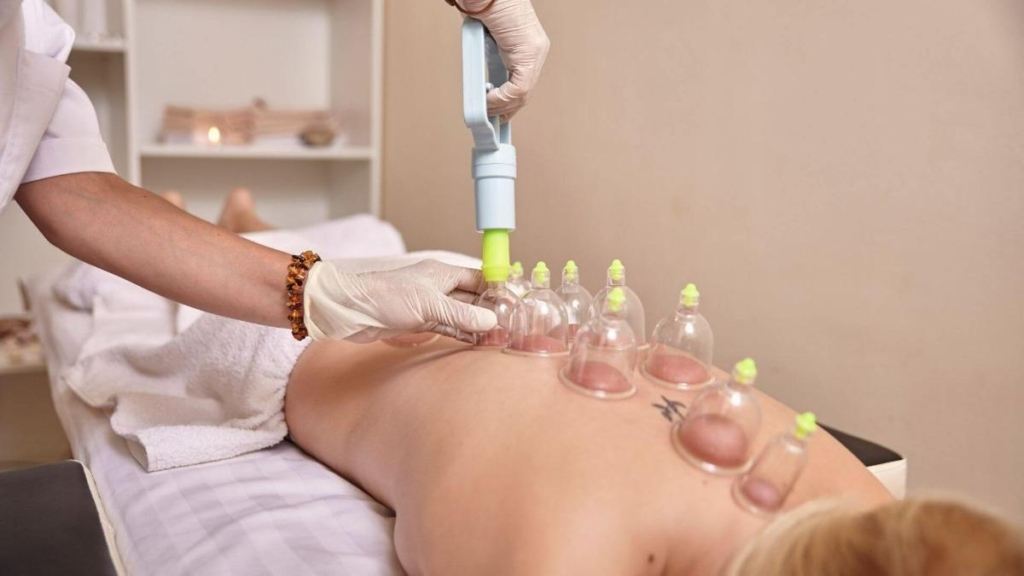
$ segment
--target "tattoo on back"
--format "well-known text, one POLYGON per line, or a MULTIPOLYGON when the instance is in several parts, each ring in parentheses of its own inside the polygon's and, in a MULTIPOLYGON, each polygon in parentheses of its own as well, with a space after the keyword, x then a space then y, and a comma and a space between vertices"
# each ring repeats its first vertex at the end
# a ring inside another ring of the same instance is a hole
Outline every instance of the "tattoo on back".
POLYGON ((684 403, 668 399, 663 394, 660 398, 664 401, 664 405, 653 402, 652 406, 658 409, 663 417, 669 422, 673 422, 675 417, 676 418, 681 421, 685 418, 684 414, 679 410, 687 408, 684 403))

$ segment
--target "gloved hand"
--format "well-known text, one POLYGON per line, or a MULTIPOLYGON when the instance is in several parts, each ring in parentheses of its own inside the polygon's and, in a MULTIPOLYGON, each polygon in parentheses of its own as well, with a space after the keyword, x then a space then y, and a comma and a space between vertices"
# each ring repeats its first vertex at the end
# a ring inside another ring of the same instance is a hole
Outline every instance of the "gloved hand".
POLYGON ((444 264, 435 260, 427 260, 391 271, 353 273, 344 273, 328 262, 319 262, 310 269, 304 288, 304 321, 312 340, 345 339, 356 342, 369 342, 411 332, 433 332, 468 342, 473 342, 472 333, 488 331, 496 325, 497 319, 493 312, 471 304, 472 299, 485 287, 480 271, 444 264))
POLYGON ((550 46, 550 42, 529 0, 496 0, 488 7, 492 0, 456 0, 463 10, 482 22, 494 38, 501 51, 503 61, 509 72, 509 81, 487 94, 488 115, 499 115, 504 123, 526 104, 531 91, 537 83, 550 46))

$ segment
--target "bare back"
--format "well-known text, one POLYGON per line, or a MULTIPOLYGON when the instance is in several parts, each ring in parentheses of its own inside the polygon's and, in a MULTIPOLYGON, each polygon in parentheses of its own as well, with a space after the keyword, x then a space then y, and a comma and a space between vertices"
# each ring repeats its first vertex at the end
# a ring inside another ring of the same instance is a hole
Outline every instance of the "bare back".
MULTIPOLYGON (((292 438, 304 449, 396 511, 395 549, 409 574, 473 575, 484 574, 714 574, 736 549, 764 527, 764 522, 740 510, 730 498, 731 479, 708 476, 678 457, 670 442, 671 421, 679 420, 695 394, 671 391, 638 379, 639 393, 625 401, 598 401, 569 390, 557 380, 558 361, 471 350, 457 343, 441 342, 413 349, 335 342, 313 344, 296 364, 286 394, 286 415, 292 438)), ((858 499, 868 506, 891 500, 887 492, 851 454, 824 432, 810 442, 810 464, 787 503, 787 508, 818 497, 836 495, 858 499)), ((762 394, 763 421, 754 450, 792 423, 793 411, 762 394)))

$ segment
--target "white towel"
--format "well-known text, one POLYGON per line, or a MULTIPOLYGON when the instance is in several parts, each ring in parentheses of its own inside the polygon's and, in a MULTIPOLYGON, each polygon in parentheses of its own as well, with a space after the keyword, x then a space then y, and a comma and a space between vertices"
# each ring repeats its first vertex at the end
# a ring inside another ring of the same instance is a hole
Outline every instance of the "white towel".
POLYGON ((102 285, 93 302, 94 329, 78 361, 63 374, 64 380, 91 407, 112 408, 111 428, 127 441, 131 452, 146 470, 153 471, 228 458, 274 445, 288 434, 283 412, 285 387, 291 370, 306 344, 295 341, 287 330, 261 326, 205 314, 183 333, 174 336, 174 311, 161 299, 146 299, 147 292, 132 285, 102 285))
MULTIPOLYGON (((92 310, 94 331, 84 345, 79 360, 62 375, 66 383, 88 405, 111 410, 112 431, 126 439, 131 453, 148 472, 224 459, 272 446, 288 434, 283 411, 286 380, 307 342, 296 342, 287 330, 265 327, 203 313, 186 331, 176 333, 174 308, 166 300, 91 266, 75 262, 55 289, 63 298, 92 310)), ((431 258, 469 267, 479 267, 479 260, 451 252, 423 252, 394 257, 337 260, 338 268, 354 272, 391 269, 431 258)))
MULTIPOLYGON (((288 434, 283 414, 284 392, 291 369, 307 343, 297 343, 287 330, 268 328, 206 314, 170 302, 127 281, 89 265, 77 261, 69 266, 54 285, 56 296, 73 307, 93 312, 93 332, 84 344, 77 362, 62 375, 68 386, 93 407, 112 408, 111 425, 114 432, 125 438, 131 451, 145 469, 152 471, 227 458, 277 444, 288 434)), ((399 255, 405 252, 403 238, 390 224, 370 215, 358 215, 293 230, 268 231, 248 235, 252 241, 292 253, 311 248, 326 258, 399 255)), ((353 265, 360 270, 373 268, 372 260, 357 260, 353 265)))
POLYGON ((274 230, 242 234, 242 236, 260 244, 291 253, 297 254, 304 250, 313 250, 326 260, 391 256, 405 253, 404 241, 398 231, 389 223, 369 214, 361 214, 314 224, 300 228, 285 230, 274 230))

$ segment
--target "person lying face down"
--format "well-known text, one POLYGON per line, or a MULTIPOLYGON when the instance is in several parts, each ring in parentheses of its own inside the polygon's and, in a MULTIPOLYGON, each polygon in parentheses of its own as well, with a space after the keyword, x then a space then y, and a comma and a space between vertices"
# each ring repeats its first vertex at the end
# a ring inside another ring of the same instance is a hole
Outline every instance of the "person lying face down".
MULTIPOLYGON (((257 379, 217 381, 216 400, 223 403, 238 395, 264 399, 266 407, 221 405, 233 416, 237 410, 261 410, 260 422, 279 422, 282 394, 289 433, 298 445, 396 511, 395 546, 402 565, 412 575, 686 574, 775 575, 804 574, 1024 574, 1019 533, 999 521, 958 504, 927 500, 896 503, 869 472, 836 441, 823 432, 809 440, 809 465, 774 523, 748 514, 732 501, 731 478, 706 475, 679 457, 670 439, 671 427, 685 417, 696 394, 661 389, 633 374, 639 390, 629 399, 603 403, 570 390, 557 377, 564 358, 540 359, 472 349, 462 344, 416 335, 420 347, 400 348, 386 344, 315 343, 292 354, 249 355, 244 374, 261 373, 257 379)), ((154 392, 161 389, 173 402, 194 401, 203 386, 188 386, 186 396, 175 396, 175 373, 164 373, 166 356, 180 349, 173 342, 159 345, 162 355, 143 344, 118 382, 140 387, 148 393, 120 396, 114 412, 155 414, 154 392), (161 355, 159 366, 145 363, 161 355)), ((752 441, 754 452, 792 423, 793 411, 758 391, 763 423, 752 441)), ((232 193, 220 224, 234 233, 270 229, 256 218, 248 193, 232 193)), ((276 343, 266 329, 214 317, 204 326, 244 337, 236 341, 276 343)), ((189 375, 211 363, 221 375, 226 349, 214 346, 188 358, 189 375)), ((299 243, 333 244, 332 237, 315 238, 305 231, 299 243)), ((203 333, 190 327, 174 339, 187 340, 203 333)), ((108 377, 111 365, 100 352, 96 363, 108 377)), ((124 363, 128 350, 112 350, 109 359, 124 363)), ((210 426, 209 413, 201 409, 195 417, 210 426)), ((244 431, 225 423, 233 438, 244 431)), ((125 293, 114 291, 114 302, 124 302, 125 293)), ((153 316, 147 312, 137 318, 148 325, 153 316)), ((136 286, 119 284, 120 289, 142 291, 136 286)), ((158 427, 174 424, 161 417, 158 427)))
MULTIPOLYGON (((631 400, 602 403, 571 391, 557 379, 561 361, 480 351, 444 339, 413 348, 333 342, 312 344, 297 361, 286 389, 285 412, 292 441, 396 511, 395 546, 401 563, 410 575, 699 574, 1024 574, 1024 555, 1017 531, 963 505, 930 501, 897 503, 857 459, 825 432, 811 439, 809 464, 786 504, 787 511, 773 523, 742 511, 729 494, 732 479, 707 475, 679 458, 669 439, 671 425, 683 417, 695 394, 664 390, 644 382, 631 400)), ((759 391, 764 420, 754 450, 791 423, 793 411, 759 391)))

